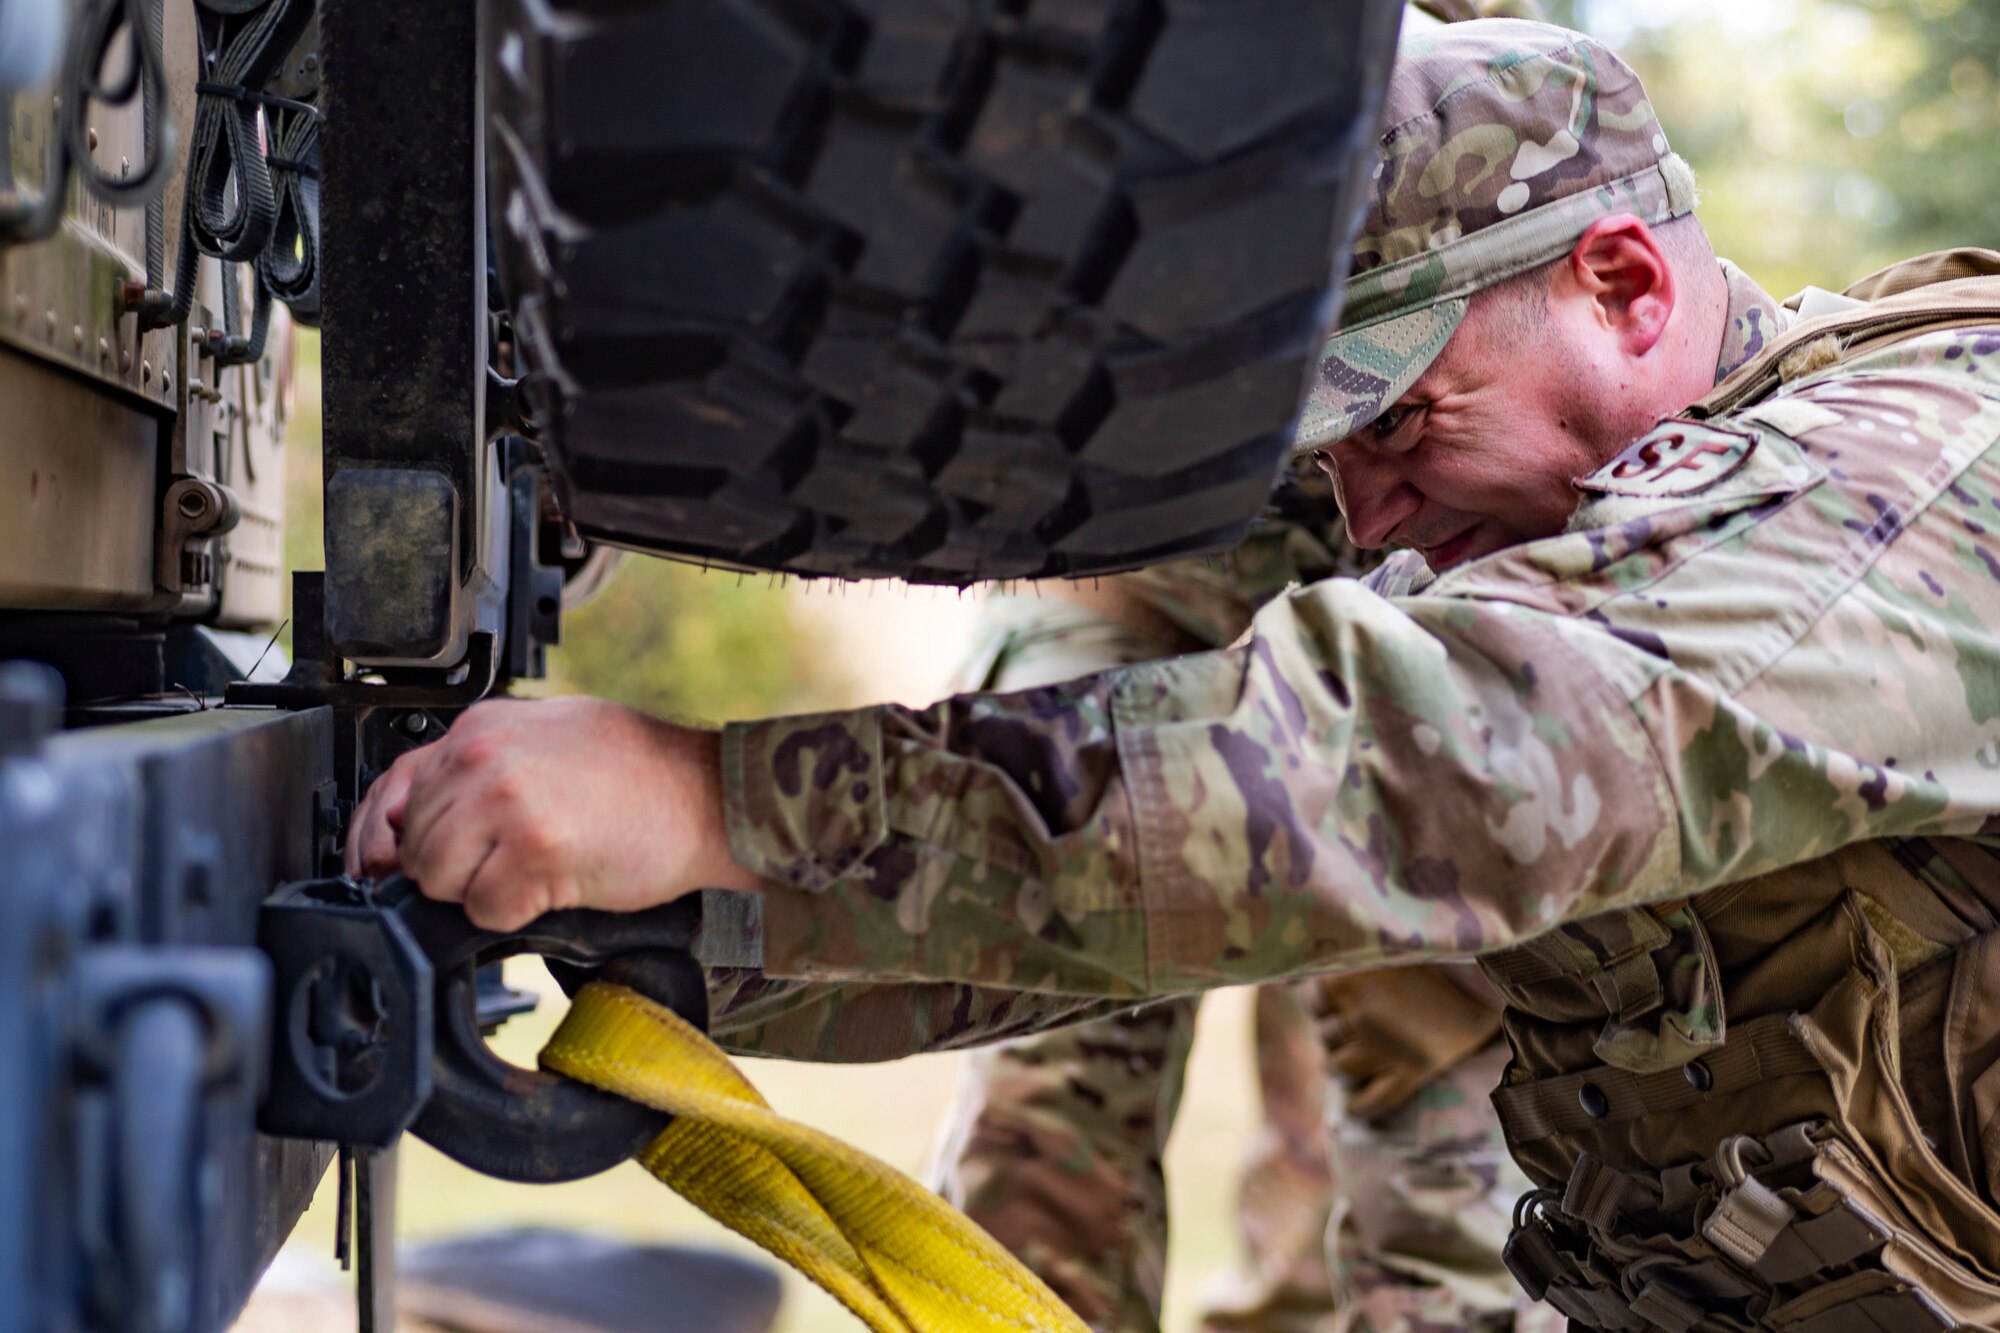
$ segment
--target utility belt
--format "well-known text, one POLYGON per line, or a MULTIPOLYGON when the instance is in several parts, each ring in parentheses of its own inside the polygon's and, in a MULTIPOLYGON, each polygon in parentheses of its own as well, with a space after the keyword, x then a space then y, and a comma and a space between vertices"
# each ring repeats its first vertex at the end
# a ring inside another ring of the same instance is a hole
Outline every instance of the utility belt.
POLYGON ((1825 1120, 1795 1124, 1765 1136, 1732 1135, 1708 1159, 1657 1173, 1619 1170, 1588 1153, 1579 1156, 1566 1187, 1533 1191, 1521 1200, 1503 1259, 1530 1295, 1548 1301, 1582 1327, 1603 1330, 1782 1330, 1786 1333, 1902 1333, 2000 1326, 2000 1288, 1980 1279, 1925 1236, 1860 1154, 1825 1120))

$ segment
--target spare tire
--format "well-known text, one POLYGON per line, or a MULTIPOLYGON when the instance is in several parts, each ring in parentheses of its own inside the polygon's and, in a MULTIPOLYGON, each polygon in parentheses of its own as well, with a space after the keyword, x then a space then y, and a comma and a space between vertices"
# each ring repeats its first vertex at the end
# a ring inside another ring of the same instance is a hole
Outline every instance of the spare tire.
POLYGON ((1401 0, 486 0, 493 236, 520 348, 551 385, 543 440, 567 514, 587 536, 621 545, 765 570, 943 583, 1106 572, 1236 543, 1273 488, 1360 212, 1401 0))

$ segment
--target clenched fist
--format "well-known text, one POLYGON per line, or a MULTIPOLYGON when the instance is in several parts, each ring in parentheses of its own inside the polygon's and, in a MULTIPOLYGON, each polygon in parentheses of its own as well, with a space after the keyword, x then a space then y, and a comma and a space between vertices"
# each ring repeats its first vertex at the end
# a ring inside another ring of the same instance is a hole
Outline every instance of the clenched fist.
POLYGON ((400 757, 371 788, 357 810, 346 848, 346 871, 379 876, 401 868, 432 898, 462 902, 473 924, 494 931, 514 931, 547 911, 577 906, 630 911, 670 901, 701 887, 755 890, 760 882, 730 856, 723 815, 718 734, 675 725, 600 699, 484 702, 466 711, 443 739, 400 757))

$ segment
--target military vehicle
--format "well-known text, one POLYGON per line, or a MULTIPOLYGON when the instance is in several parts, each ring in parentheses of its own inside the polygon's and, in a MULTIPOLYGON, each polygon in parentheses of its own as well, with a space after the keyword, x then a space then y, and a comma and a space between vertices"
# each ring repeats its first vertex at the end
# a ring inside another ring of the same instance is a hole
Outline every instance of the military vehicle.
POLYGON ((516 937, 483 936, 451 910, 335 880, 345 814, 373 776, 476 700, 538 673, 565 604, 616 548, 797 575, 946 583, 1092 574, 1234 543, 1267 501, 1343 268, 1401 8, 1386 0, 0 0, 0 663, 0 1331, 206 1333, 227 1327, 331 1165, 339 1172, 364 1329, 392 1324, 394 1142, 410 1128, 476 1167, 520 1179, 562 1179, 611 1165, 659 1128, 653 1113, 493 1059, 479 1036, 518 1005, 491 968, 507 952, 542 952, 573 972, 625 966, 694 1012, 683 916, 557 914, 516 937), (284 567, 284 424, 295 324, 323 336, 325 569, 284 567))

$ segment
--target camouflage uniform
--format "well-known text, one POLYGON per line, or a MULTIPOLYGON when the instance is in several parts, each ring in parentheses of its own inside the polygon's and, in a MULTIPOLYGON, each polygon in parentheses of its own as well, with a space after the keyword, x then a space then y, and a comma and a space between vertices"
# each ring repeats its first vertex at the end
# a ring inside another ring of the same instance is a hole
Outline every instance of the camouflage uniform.
MULTIPOLYGON (((1241 1184, 1238 1220, 1249 1251, 1202 1326, 1213 1333, 1416 1328, 1511 1329, 1519 1292, 1499 1260, 1513 1201, 1528 1185, 1510 1163, 1486 1098, 1502 1063, 1497 998, 1465 964, 1381 973, 1377 985, 1262 987, 1253 1006, 1263 1123, 1241 1184), (1415 1006, 1434 1015, 1423 1033, 1384 1026, 1415 1006), (1342 1082, 1326 1087, 1329 1048, 1342 1082)), ((1192 997, 974 1052, 941 1155, 941 1192, 1026 1260, 1092 1326, 1121 1333, 1158 1333, 1167 1255, 1167 1204, 1162 1163, 1192 1042, 1197 999, 1192 997)), ((1089 585, 1059 585, 988 600, 986 645, 967 686, 984 690, 1032 688, 1143 660, 1223 646, 1241 634, 1256 608, 1291 584, 1357 573, 1368 564, 1346 543, 1329 485, 1315 467, 1290 480, 1256 534, 1224 560, 1187 561, 1089 585)))
MULTIPOLYGON (((1145 998, 1236 982, 1473 951, 1535 932, 1676 868, 1645 716, 1614 698, 1637 690, 1651 656, 1587 618, 1527 615, 1503 599, 1443 595, 1503 554, 1426 587, 1420 562, 1397 556, 1370 584, 1326 578, 1268 602, 1244 643, 1014 694, 959 697, 922 710, 887 707, 730 726, 722 737, 729 829, 737 855, 771 881, 763 896, 709 895, 702 950, 712 963, 718 1030, 743 1045, 813 1058, 873 1059, 982 1041, 1122 1010, 1145 998), (1534 650, 1580 684, 1555 698, 1548 668, 1522 666, 1534 650)), ((1405 391, 1456 329, 1474 290, 1562 255, 1591 220, 1625 210, 1657 223, 1689 212, 1694 189, 1630 70, 1586 39, 1543 25, 1491 19, 1444 27, 1407 41, 1387 95, 1378 179, 1353 257, 1341 332, 1329 344, 1300 429, 1301 447, 1343 436, 1405 391)), ((1744 347, 1758 346, 1770 300, 1737 283, 1744 347)))
MULTIPOLYGON (((732 726, 722 744, 735 855, 769 882, 748 913, 716 897, 713 940, 714 990, 726 1038, 799 1054, 886 1056, 1101 1014, 1150 996, 1430 958, 1476 955, 1508 1001, 1512 1059, 1495 1098, 1514 1155, 1534 1181, 1511 1252, 1517 1274, 1586 1327, 1828 1331, 2000 1325, 2000 618, 2000 255, 1938 256, 1849 289, 1869 306, 1804 320, 1683 418, 1664 421, 1578 485, 1571 527, 1460 566, 1397 596, 1330 579, 1274 599, 1241 644, 1040 689, 732 726)), ((1661 222, 1692 207, 1692 184, 1630 73, 1603 49, 1553 29, 1498 20, 1443 29, 1404 56, 1390 90, 1382 174, 1302 438, 1336 439, 1371 419, 1421 374, 1483 286, 1561 255, 1591 220, 1618 210, 1661 222)))

